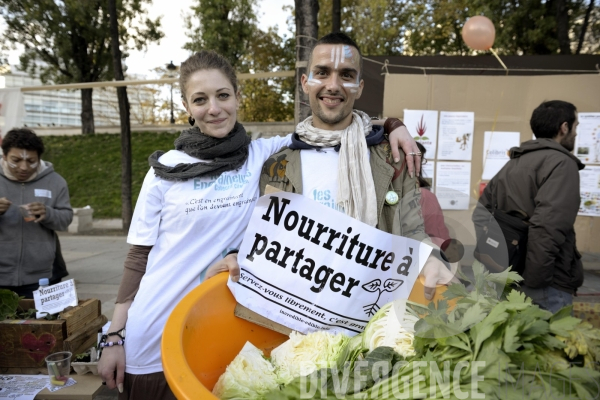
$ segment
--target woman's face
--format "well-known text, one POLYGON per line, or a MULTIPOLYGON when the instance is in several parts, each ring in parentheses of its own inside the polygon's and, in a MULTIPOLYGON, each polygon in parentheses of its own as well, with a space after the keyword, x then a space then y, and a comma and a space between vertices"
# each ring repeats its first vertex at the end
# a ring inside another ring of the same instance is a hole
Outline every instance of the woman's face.
POLYGON ((195 120, 195 125, 205 134, 217 138, 223 138, 232 130, 236 122, 237 116, 237 109, 239 105, 239 93, 235 93, 232 85, 225 75, 217 69, 198 70, 190 76, 185 89, 186 97, 183 102, 183 104, 187 111, 195 120))
POLYGON ((37 151, 23 149, 12 147, 5 156, 10 173, 20 182, 24 182, 28 180, 38 168, 40 160, 37 151))

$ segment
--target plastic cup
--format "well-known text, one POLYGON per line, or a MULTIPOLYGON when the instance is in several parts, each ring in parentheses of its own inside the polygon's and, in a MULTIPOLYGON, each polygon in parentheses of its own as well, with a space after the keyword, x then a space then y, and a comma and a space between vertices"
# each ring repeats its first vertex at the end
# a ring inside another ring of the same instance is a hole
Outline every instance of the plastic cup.
POLYGON ((61 387, 65 385, 69 379, 72 353, 67 351, 50 354, 46 357, 46 361, 48 369, 49 379, 50 377, 50 383, 52 387, 61 387))
POLYGON ((19 208, 21 214, 26 222, 30 222, 35 220, 36 219, 35 216, 30 213, 28 205, 20 205, 19 208))

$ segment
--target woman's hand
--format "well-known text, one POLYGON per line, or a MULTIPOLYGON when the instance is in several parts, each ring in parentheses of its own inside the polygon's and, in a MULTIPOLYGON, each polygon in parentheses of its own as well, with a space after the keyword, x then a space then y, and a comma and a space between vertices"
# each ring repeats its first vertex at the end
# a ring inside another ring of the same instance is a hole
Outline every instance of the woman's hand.
POLYGON ((105 347, 102 351, 101 357, 98 364, 98 372, 101 377, 102 381, 106 383, 106 386, 110 389, 118 388, 119 393, 123 393, 123 386, 125 370, 125 352, 123 346, 113 346, 109 347, 105 347))
MULTIPOLYGON (((427 300, 431 300, 435 294, 437 285, 448 285, 451 283, 461 283, 455 276, 455 272, 450 269, 440 260, 434 256, 430 255, 423 268, 422 272, 421 272, 425 279, 424 284, 424 295, 427 300)), ((451 269, 458 268, 458 263, 451 264, 451 269)))
POLYGON ((393 130, 389 135, 389 140, 393 157, 395 162, 399 162, 400 158, 399 149, 401 148, 406 155, 407 165, 409 174, 412 178, 419 175, 421 168, 421 157, 420 152, 415 141, 405 126, 401 126, 393 130))
POLYGON ((205 276, 205 280, 211 278, 222 272, 230 271, 229 273, 233 282, 238 282, 240 277, 240 272, 239 265, 237 261, 237 257, 238 253, 231 253, 221 260, 217 262, 209 267, 205 276))

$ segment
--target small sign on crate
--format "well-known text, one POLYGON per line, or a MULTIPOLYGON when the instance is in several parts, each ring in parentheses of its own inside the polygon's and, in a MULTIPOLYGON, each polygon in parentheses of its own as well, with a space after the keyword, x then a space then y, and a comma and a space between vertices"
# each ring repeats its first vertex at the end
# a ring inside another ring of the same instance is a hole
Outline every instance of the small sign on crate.
POLYGON ((49 314, 55 314, 63 311, 66 307, 79 305, 74 280, 72 279, 49 286, 41 288, 33 292, 36 311, 36 318, 42 318, 49 314))

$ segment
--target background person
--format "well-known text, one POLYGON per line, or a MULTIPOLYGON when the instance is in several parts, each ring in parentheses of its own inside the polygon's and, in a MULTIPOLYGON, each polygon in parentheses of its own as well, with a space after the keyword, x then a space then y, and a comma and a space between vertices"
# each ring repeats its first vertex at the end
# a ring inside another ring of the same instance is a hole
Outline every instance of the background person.
MULTIPOLYGON (((117 343, 125 337, 125 344, 104 348, 99 366, 99 373, 109 388, 118 387, 121 399, 174 399, 164 376, 160 350, 160 343, 165 323, 172 310, 182 298, 205 279, 217 273, 219 267, 209 268, 239 246, 258 196, 258 184, 263 164, 268 157, 290 143, 290 136, 256 140, 251 142, 242 125, 236 121, 240 98, 235 71, 224 57, 210 51, 203 51, 188 58, 180 67, 180 83, 184 107, 190 115, 191 129, 185 130, 175 142, 176 150, 154 153, 149 159, 151 167, 144 181, 135 209, 127 241, 133 245, 125 263, 125 270, 108 335, 103 341, 117 343)), ((235 281, 239 276, 239 271, 231 271, 235 281)))
POLYGON ((38 289, 40 278, 52 278, 52 268, 56 253, 56 231, 66 230, 71 222, 73 215, 66 181, 54 169, 52 164, 41 159, 44 149, 43 141, 31 130, 24 128, 10 130, 3 139, 2 147, 3 155, 0 160, 0 288, 14 290, 20 297, 33 298, 32 291, 38 289), (30 220, 26 221, 18 206, 24 206, 30 213, 30 220))
POLYGON ((574 225, 580 203, 580 182, 579 171, 586 166, 571 153, 574 148, 578 118, 575 106, 567 102, 556 100, 544 102, 533 111, 530 122, 530 126, 536 138, 510 150, 510 160, 493 178, 485 188, 473 214, 473 221, 477 230, 481 231, 490 215, 496 208, 505 212, 522 211, 527 214, 529 223, 525 264, 522 272, 523 280, 521 290, 537 304, 553 312, 572 303, 572 297, 583 282, 583 268, 580 255, 577 249, 574 225))

